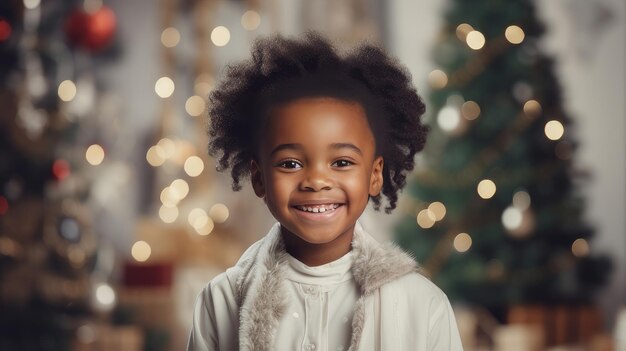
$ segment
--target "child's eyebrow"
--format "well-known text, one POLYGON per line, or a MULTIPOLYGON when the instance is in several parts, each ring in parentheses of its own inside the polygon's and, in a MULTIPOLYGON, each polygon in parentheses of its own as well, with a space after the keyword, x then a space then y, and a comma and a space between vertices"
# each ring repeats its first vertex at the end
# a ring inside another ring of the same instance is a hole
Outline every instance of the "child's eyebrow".
MULTIPOLYGON (((278 152, 282 150, 302 150, 303 148, 301 144, 295 143, 290 143, 286 144, 281 144, 277 146, 271 151, 270 156, 271 156, 278 152)), ((328 148, 335 149, 340 149, 347 148, 352 150, 360 155, 363 154, 360 148, 355 145, 351 143, 332 143, 328 148)))
POLYGON ((359 148, 355 145, 351 143, 334 143, 330 145, 330 148, 334 149, 338 149, 347 148, 352 150, 361 155, 363 154, 360 148, 359 148))

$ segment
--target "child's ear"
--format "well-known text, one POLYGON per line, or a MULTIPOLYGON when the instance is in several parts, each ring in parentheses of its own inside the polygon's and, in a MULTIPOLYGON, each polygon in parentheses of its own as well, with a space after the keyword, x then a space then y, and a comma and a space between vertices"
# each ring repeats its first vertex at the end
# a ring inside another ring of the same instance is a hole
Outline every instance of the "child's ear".
POLYGON ((369 196, 375 196, 379 195, 382 188, 383 182, 383 172, 384 161, 382 156, 378 156, 374 161, 371 175, 370 179, 369 196))
POLYGON ((262 173, 259 165, 254 159, 250 161, 250 168, 251 180, 252 186, 256 195, 260 198, 265 198, 265 188, 263 182, 262 173))

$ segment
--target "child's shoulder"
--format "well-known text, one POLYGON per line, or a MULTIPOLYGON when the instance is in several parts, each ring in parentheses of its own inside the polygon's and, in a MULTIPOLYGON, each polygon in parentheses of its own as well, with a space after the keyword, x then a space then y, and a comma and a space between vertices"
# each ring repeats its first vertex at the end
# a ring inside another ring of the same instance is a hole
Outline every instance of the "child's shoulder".
POLYGON ((427 277, 418 271, 414 271, 406 274, 388 283, 386 287, 388 291, 392 291, 400 297, 402 296, 409 297, 417 297, 422 301, 439 301, 439 302, 447 300, 446 294, 433 282, 427 277))

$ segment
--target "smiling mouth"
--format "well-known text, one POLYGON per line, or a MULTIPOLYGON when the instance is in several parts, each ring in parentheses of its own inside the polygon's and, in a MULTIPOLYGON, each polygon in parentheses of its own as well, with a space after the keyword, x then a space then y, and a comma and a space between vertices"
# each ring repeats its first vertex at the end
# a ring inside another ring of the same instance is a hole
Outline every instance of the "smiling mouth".
POLYGON ((341 203, 331 203, 331 204, 309 205, 298 205, 292 206, 300 211, 310 213, 326 213, 335 211, 335 210, 344 205, 341 203))

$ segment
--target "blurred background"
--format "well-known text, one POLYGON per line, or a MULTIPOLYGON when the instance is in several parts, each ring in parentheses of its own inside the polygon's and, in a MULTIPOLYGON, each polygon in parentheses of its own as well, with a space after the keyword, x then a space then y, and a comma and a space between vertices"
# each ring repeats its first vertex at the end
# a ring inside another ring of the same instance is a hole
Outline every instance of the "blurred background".
POLYGON ((394 240, 417 257, 429 275, 452 299, 465 350, 626 350, 626 246, 625 3, 620 0, 475 0, 407 1, 341 0, 133 0, 3 0, 0 4, 0 350, 181 350, 186 343, 195 297, 212 277, 234 264, 245 248, 263 236, 275 221, 247 184, 241 192, 232 192, 228 175, 215 172, 215 160, 206 155, 206 99, 228 63, 248 58, 253 38, 278 33, 294 37, 308 29, 320 30, 344 52, 366 39, 380 45, 406 65, 427 105, 425 121, 433 130, 393 214, 389 215, 367 208, 360 221, 380 241, 394 240))

